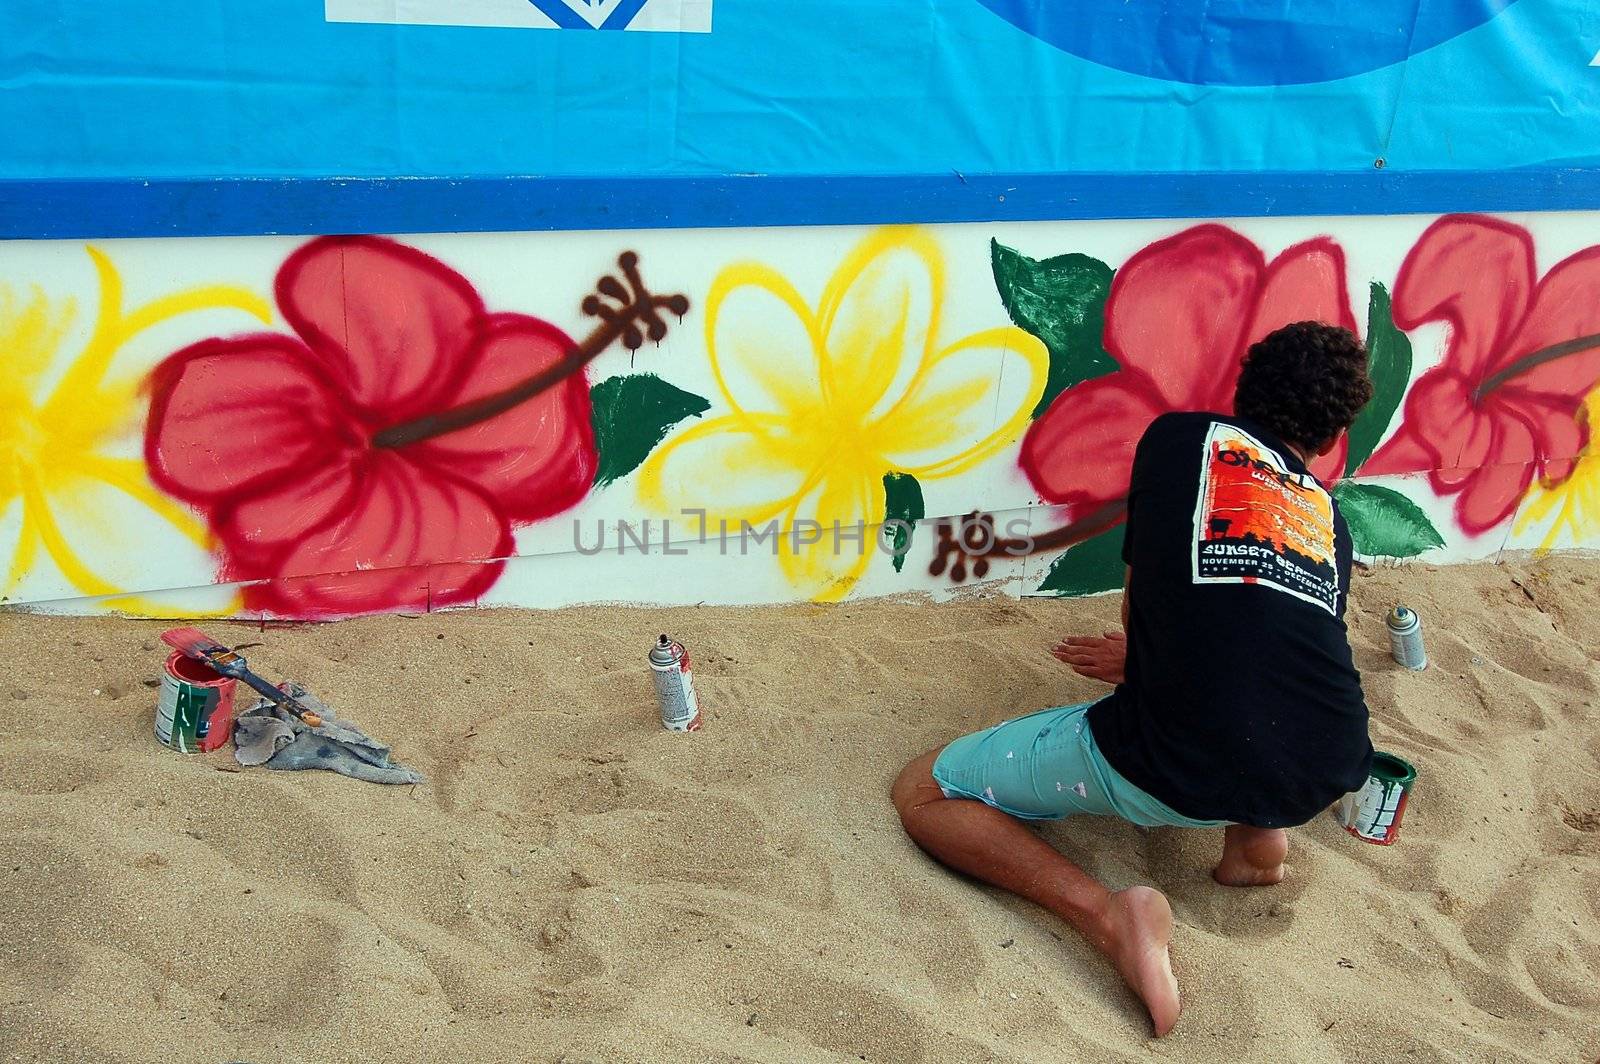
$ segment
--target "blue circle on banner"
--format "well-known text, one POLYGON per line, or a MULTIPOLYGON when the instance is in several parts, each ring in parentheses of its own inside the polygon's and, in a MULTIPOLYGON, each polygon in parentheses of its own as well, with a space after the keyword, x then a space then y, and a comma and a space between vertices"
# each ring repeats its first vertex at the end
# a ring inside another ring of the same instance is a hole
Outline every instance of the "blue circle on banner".
POLYGON ((1490 20, 1517 0, 1346 0, 1299 5, 1300 19, 1286 20, 1282 17, 1292 5, 1274 0, 981 0, 981 4, 1026 32, 1073 55, 1118 70, 1162 80, 1201 85, 1263 86, 1318 83, 1370 72, 1405 60, 1490 20))

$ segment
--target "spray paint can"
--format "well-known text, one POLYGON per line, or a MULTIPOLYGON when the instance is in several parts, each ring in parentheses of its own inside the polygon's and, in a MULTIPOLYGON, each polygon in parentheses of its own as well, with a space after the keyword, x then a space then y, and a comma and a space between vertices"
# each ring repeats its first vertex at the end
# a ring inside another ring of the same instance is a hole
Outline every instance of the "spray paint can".
POLYGON ((1364 841, 1380 845, 1391 845, 1397 840, 1403 813, 1417 774, 1415 768, 1404 759, 1389 753, 1375 752, 1368 780, 1361 789, 1344 796, 1332 810, 1335 820, 1351 834, 1364 841))
POLYGON ((662 724, 668 730, 682 732, 698 730, 701 725, 698 702, 694 689, 689 654, 682 644, 662 633, 648 654, 659 705, 662 724))
POLYGON ((1420 617, 1413 611, 1402 605, 1396 605, 1386 619, 1392 655, 1399 664, 1410 670, 1426 669, 1427 659, 1423 643, 1420 617))
POLYGON ((175 650, 166 660, 160 683, 154 723, 155 737, 165 746, 183 753, 208 752, 220 748, 231 738, 235 681, 216 672, 203 663, 191 659, 175 650))

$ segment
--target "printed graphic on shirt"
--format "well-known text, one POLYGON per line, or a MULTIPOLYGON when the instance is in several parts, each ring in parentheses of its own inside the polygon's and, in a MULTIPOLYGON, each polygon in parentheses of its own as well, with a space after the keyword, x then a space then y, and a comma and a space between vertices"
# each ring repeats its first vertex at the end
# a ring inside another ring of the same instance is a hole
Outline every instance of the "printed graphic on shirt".
POLYGON ((1213 423, 1207 438, 1195 522, 1194 583, 1263 583, 1336 614, 1338 593, 1332 499, 1313 477, 1289 472, 1278 454, 1244 431, 1232 425, 1213 423))

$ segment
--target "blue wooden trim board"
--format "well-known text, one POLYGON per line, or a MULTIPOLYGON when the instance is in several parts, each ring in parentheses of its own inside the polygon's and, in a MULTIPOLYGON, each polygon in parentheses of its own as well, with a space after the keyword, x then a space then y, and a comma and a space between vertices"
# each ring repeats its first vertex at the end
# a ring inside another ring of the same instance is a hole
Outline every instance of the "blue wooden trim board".
POLYGON ((1600 169, 1399 172, 1378 169, 1345 173, 984 174, 804 176, 610 177, 187 178, 91 180, 0 180, 0 239, 70 239, 288 234, 591 230, 1000 221, 1410 214, 1464 211, 1504 212, 1600 209, 1600 169))

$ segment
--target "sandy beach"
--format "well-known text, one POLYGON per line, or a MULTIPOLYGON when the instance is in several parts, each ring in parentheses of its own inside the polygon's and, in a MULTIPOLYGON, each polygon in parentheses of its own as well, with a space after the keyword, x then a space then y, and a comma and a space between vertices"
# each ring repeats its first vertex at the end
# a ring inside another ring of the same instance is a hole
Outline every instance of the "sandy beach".
POLYGON ((1397 846, 1362 845, 1325 818, 1293 832, 1289 879, 1278 887, 1227 891, 1209 879, 1221 832, 1144 831, 1109 820, 1046 826, 1045 835, 1111 886, 1152 883, 1172 898, 1185 1013, 1169 1039, 1150 1040, 1146 1015, 1104 962, 1041 909, 943 872, 903 837, 886 792, 910 757, 980 725, 1098 693, 1045 653, 1056 636, 1110 625, 1118 600, 1020 600, 976 594, 947 603, 875 602, 837 606, 464 612, 286 628, 207 622, 273 678, 295 677, 427 776, 425 785, 387 788, 321 772, 234 771, 230 750, 184 757, 151 737, 161 622, 0 614, 0 1060, 56 1062, 629 1061, 1596 1061, 1600 1046, 1600 561, 1556 558, 1488 566, 1358 572, 1348 621, 1372 711, 1374 744, 1415 761, 1421 776, 1397 846), (694 735, 665 734, 657 722, 644 650, 661 629, 691 646, 707 725, 694 735), (1422 613, 1433 666, 1409 675, 1389 660, 1381 617, 1398 598, 1422 613))

